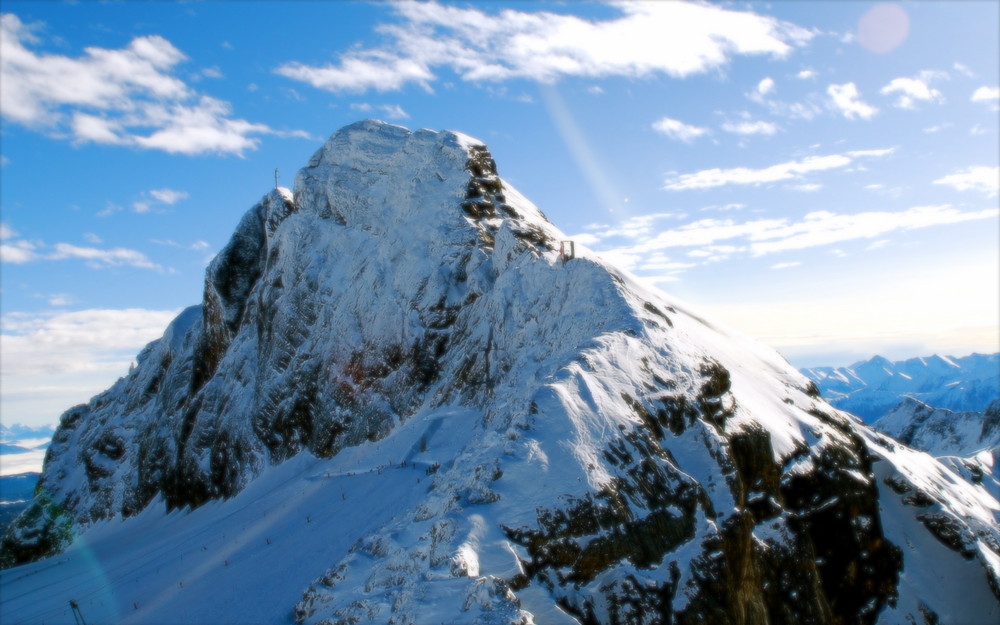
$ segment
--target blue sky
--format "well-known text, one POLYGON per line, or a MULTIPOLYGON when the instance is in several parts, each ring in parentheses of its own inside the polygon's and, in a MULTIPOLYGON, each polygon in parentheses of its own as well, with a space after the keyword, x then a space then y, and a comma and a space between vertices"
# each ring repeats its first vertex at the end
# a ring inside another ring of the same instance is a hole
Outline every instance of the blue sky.
POLYGON ((406 126, 457 129, 488 142, 502 175, 578 241, 718 320, 771 344, 798 366, 841 365, 878 353, 891 357, 1000 351, 1000 152, 1000 16, 997 2, 841 3, 397 3, 300 2, 76 3, 4 1, 0 44, 2 315, 0 413, 7 422, 52 423, 63 409, 110 385, 180 309, 200 301, 205 264, 225 243, 242 214, 272 186, 275 167, 284 187, 331 132, 371 116, 406 126))

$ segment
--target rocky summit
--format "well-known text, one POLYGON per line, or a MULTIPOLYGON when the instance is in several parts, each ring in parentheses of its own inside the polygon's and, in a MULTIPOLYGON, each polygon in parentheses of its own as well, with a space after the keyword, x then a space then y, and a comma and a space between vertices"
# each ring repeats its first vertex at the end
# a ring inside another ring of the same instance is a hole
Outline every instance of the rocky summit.
POLYGON ((296 176, 294 191, 276 188, 245 214, 229 243, 207 268, 203 303, 186 310, 138 356, 136 367, 110 389, 62 415, 33 503, 3 537, 0 609, 5 622, 74 622, 71 600, 90 622, 163 623, 800 624, 994 623, 1000 618, 1000 504, 983 487, 825 403, 812 383, 770 349, 707 321, 678 301, 642 285, 558 231, 536 207, 501 178, 487 146, 469 136, 364 121, 337 131, 296 176))

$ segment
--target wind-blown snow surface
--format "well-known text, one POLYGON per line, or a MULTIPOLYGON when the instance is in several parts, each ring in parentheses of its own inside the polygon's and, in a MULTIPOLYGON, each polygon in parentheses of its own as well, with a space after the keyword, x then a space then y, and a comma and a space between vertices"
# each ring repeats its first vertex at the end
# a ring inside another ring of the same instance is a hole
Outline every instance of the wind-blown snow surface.
POLYGON ((988 623, 1000 618, 1000 503, 930 457, 897 444, 823 402, 813 386, 773 351, 703 320, 662 293, 648 290, 580 247, 571 261, 557 253, 563 235, 498 175, 486 147, 465 135, 361 122, 337 132, 296 178, 295 193, 277 189, 251 210, 207 273, 204 304, 186 311, 140 355, 135 372, 89 403, 66 412, 48 455, 40 497, 4 539, 5 557, 19 563, 72 545, 60 554, 0 572, 5 622, 73 622, 67 601, 75 599, 90 622, 513 623, 908 623, 939 615, 944 623, 988 623), (963 587, 960 596, 938 580, 940 574, 963 587))

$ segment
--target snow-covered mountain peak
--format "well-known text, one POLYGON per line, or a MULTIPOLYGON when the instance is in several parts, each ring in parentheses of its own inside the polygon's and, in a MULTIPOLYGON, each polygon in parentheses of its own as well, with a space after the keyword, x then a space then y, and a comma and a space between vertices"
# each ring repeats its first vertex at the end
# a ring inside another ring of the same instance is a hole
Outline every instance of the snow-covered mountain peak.
MULTIPOLYGON (((558 252, 564 235, 501 177, 486 146, 460 133, 410 130, 368 120, 335 133, 296 177, 294 195, 277 188, 250 209, 206 273, 204 301, 180 314, 163 338, 141 352, 135 370, 89 403, 66 411, 50 449, 37 500, 3 539, 5 561, 20 564, 64 548, 76 530, 115 546, 115 531, 134 538, 151 526, 163 537, 152 553, 183 553, 170 567, 149 567, 145 588, 184 588, 183 592, 142 597, 131 554, 121 556, 116 595, 128 614, 97 612, 100 621, 151 622, 177 619, 173 605, 200 605, 207 621, 287 620, 292 608, 298 622, 673 623, 905 623, 923 614, 1000 615, 996 517, 1000 504, 970 485, 952 502, 948 469, 896 466, 911 456, 821 400, 815 387, 772 350, 708 323, 661 292, 649 290, 580 247, 573 258, 558 252), (903 570, 924 569, 920 547, 940 539, 935 557, 969 582, 964 604, 903 570), (280 585, 260 574, 264 560, 282 568, 280 585), (171 543, 170 536, 194 536, 200 548, 171 543)), ((33 565, 4 572, 6 615, 41 621, 32 592, 5 592, 32 579, 33 565)))
POLYGON ((413 252, 442 253, 445 246, 467 243, 470 230, 479 231, 488 246, 502 219, 514 219, 541 230, 543 238, 555 235, 556 231, 530 202, 518 196, 517 209, 508 203, 493 159, 484 143, 461 133, 423 129, 413 132, 405 128, 373 120, 366 120, 346 127, 333 135, 298 174, 295 181, 295 195, 299 204, 347 227, 366 232, 388 244, 413 252))

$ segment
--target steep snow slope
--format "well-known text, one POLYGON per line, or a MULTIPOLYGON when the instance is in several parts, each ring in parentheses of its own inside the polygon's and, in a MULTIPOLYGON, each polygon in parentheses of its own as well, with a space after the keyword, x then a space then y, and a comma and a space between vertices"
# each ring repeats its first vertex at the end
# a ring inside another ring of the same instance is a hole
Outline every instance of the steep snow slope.
POLYGON ((1000 399, 995 400, 984 412, 956 412, 945 409, 935 408, 915 399, 907 398, 874 424, 874 428, 916 449, 926 451, 935 456, 971 456, 985 449, 1000 447, 1000 399))
POLYGON ((880 356, 845 367, 820 367, 801 370, 804 374, 815 382, 825 398, 836 407, 860 416, 867 422, 873 422, 893 408, 905 397, 911 397, 932 406, 957 411, 983 411, 992 401, 1000 396, 1000 353, 987 355, 975 354, 960 358, 936 356, 892 362, 880 356))
POLYGON ((889 435, 915 449, 926 451, 970 481, 985 488, 993 497, 1000 498, 1000 399, 996 400, 983 412, 955 412, 931 407, 916 400, 908 398, 875 424, 875 429, 889 435))
POLYGON ((813 385, 771 350, 709 323, 662 293, 652 292, 579 246, 574 260, 559 257, 561 234, 533 205, 500 179, 486 147, 464 135, 361 122, 335 133, 296 178, 295 192, 274 190, 244 217, 230 243, 208 269, 203 306, 186 310, 141 356, 134 372, 103 394, 65 414, 48 455, 40 496, 2 542, 8 564, 63 550, 75 532, 82 532, 67 552, 1 572, 3 614, 15 621, 70 622, 69 598, 106 620, 202 622, 266 622, 455 623, 906 623, 938 615, 956 622, 991 622, 1000 615, 998 502, 931 458, 878 435, 822 401, 813 385), (934 576, 939 572, 961 582, 965 596, 950 595, 934 576), (91 565, 101 570, 98 579, 80 575, 91 565))

